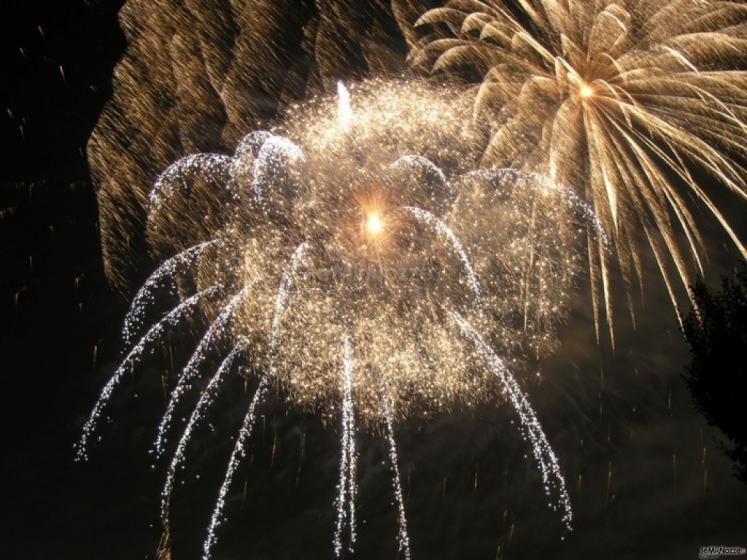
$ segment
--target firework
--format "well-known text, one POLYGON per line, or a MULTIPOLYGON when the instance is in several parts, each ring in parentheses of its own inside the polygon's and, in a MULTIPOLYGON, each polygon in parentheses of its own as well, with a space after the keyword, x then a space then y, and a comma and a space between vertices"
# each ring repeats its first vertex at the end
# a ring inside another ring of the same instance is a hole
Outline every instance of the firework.
POLYGON ((453 91, 416 83, 376 81, 361 83, 351 93, 340 84, 337 98, 322 98, 296 108, 278 130, 249 133, 231 155, 197 154, 175 162, 158 178, 151 193, 146 231, 152 256, 163 261, 135 297, 125 321, 124 339, 137 342, 104 390, 84 428, 77 454, 85 459, 88 442, 114 390, 145 350, 186 312, 198 313, 209 326, 175 382, 153 445, 157 458, 168 449, 173 419, 204 376, 208 353, 228 342, 231 349, 207 383, 185 425, 167 470, 161 503, 165 530, 177 474, 195 427, 209 414, 231 368, 237 363, 259 376, 221 484, 204 545, 204 559, 211 557, 230 488, 263 403, 271 389, 286 397, 289 405, 341 420, 341 451, 333 545, 336 556, 356 542, 356 431, 371 427, 385 434, 397 508, 399 550, 408 559, 411 554, 394 427, 405 418, 423 418, 491 401, 508 402, 518 416, 522 435, 531 447, 552 507, 560 508, 565 526, 571 529, 571 509, 558 461, 517 379, 556 345, 555 329, 562 320, 584 255, 580 231, 592 230, 605 247, 607 235, 592 209, 569 191, 542 176, 509 169, 471 171, 475 142, 461 124, 466 105, 453 102, 453 91), (178 301, 176 308, 148 330, 145 324, 157 289, 178 301))
POLYGON ((337 80, 386 75, 403 69, 406 49, 400 29, 409 29, 421 10, 417 2, 405 0, 355 0, 252 0, 250 7, 223 0, 201 0, 187 4, 160 0, 125 0, 118 19, 128 45, 112 76, 112 96, 105 107, 88 144, 88 159, 97 188, 105 272, 113 285, 129 293, 144 270, 137 265, 145 247, 142 224, 146 214, 148 193, 154 181, 166 166, 184 154, 218 150, 232 150, 247 132, 283 116, 288 107, 321 92, 332 91, 337 80))
MULTIPOLYGON (((709 209, 745 257, 745 248, 710 194, 697 183, 694 168, 707 172, 743 200, 745 196, 744 168, 747 103, 747 7, 740 1, 666 0, 583 1, 527 0, 509 2, 498 0, 450 0, 445 6, 425 12, 417 23, 423 33, 409 57, 412 66, 437 74, 443 73, 476 83, 467 92, 473 103, 474 120, 484 137, 484 166, 509 166, 538 171, 556 182, 571 186, 590 203, 611 236, 630 305, 631 286, 644 284, 638 248, 649 244, 678 315, 676 288, 672 279, 672 265, 687 292, 691 269, 702 271, 703 242, 687 199, 696 198, 709 209)), ((600 243, 588 245, 597 329, 602 301, 614 344, 610 285, 610 257, 600 243)))

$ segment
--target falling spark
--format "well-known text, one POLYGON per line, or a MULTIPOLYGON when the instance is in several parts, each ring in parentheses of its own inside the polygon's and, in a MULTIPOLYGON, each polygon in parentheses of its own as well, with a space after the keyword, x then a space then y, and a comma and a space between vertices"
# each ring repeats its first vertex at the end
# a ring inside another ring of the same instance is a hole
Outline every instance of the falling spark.
POLYGON ((138 329, 141 328, 147 308, 154 303, 155 294, 154 290, 167 279, 174 279, 177 274, 183 271, 200 258, 207 248, 215 245, 219 241, 211 240, 199 244, 184 250, 166 261, 157 268, 155 272, 151 274, 135 295, 125 318, 122 333, 125 346, 129 346, 138 329))
POLYGON ((567 529, 572 531, 572 510, 564 479, 556 456, 548 442, 540 424, 532 408, 518 384, 501 359, 496 355, 470 323, 459 314, 453 311, 449 313, 455 321, 465 337, 469 339, 487 362, 492 372, 498 377, 508 393, 509 399, 520 420, 522 427, 530 441, 533 453, 539 467, 545 493, 555 502, 552 504, 553 510, 559 506, 562 510, 562 519, 567 529))
POLYGON ((349 336, 345 336, 343 346, 342 421, 341 444, 341 457, 339 478, 335 503, 337 514, 333 544, 335 555, 339 558, 342 552, 342 531, 347 523, 350 533, 348 549, 352 554, 356 538, 355 504, 356 488, 356 459, 354 415, 352 393, 352 384, 353 366, 351 344, 349 336))
POLYGON ((166 408, 158 427, 156 439, 154 443, 154 454, 159 458, 163 452, 164 441, 174 412, 181 396, 189 389, 192 379, 199 373, 199 369, 206 357, 206 353, 214 344, 217 337, 223 336, 238 306, 246 295, 249 287, 245 287, 231 299, 211 325, 180 374, 175 387, 172 391, 166 408))
POLYGON ((188 189, 185 177, 195 175, 212 178, 225 176, 230 162, 230 157, 218 154, 195 154, 183 158, 169 166, 159 177, 149 195, 149 210, 152 215, 157 214, 168 201, 177 194, 180 188, 185 193, 188 189))
POLYGON ((252 191, 257 202, 266 210, 265 197, 268 191, 272 186, 277 184, 277 178, 293 163, 303 159, 303 152, 298 146, 286 138, 275 135, 271 135, 262 145, 253 164, 253 174, 252 191))
POLYGON ((104 387, 88 419, 83 426, 81 436, 76 446, 76 460, 87 460, 87 452, 88 442, 95 429, 102 412, 111 398, 114 391, 122 381, 125 375, 129 373, 141 358, 146 349, 163 335, 167 328, 175 326, 183 317, 192 312, 198 303, 207 298, 216 296, 220 290, 216 285, 201 291, 182 302, 148 331, 128 354, 104 387))
POLYGON ((206 539, 203 545, 203 560, 209 560, 213 547, 217 540, 217 529, 224 520, 223 512, 225 505, 225 499, 236 471, 246 453, 245 448, 246 442, 252 433, 256 419, 256 409, 263 402, 269 387, 269 381, 267 376, 263 376, 260 380, 247 412, 242 423, 236 443, 231 455, 223 481, 221 485, 211 518, 206 539))
POLYGON ((187 446, 198 423, 204 418, 208 408, 212 405, 228 372, 236 361, 247 349, 248 345, 246 341, 241 341, 233 348, 223 361, 207 385, 194 409, 182 434, 173 457, 169 466, 168 472, 162 493, 161 514, 165 521, 168 511, 168 507, 176 477, 177 470, 184 460, 187 446))
MULTIPOLYGON (((257 406, 262 403, 269 387, 271 375, 264 375, 260 379, 259 384, 251 401, 241 427, 225 473, 223 482, 220 488, 209 526, 206 539, 203 545, 203 560, 210 560, 212 549, 217 539, 217 530, 220 524, 224 521, 223 512, 225 505, 225 499, 236 471, 246 453, 246 442, 252 433, 255 422, 257 406)), ((296 248, 284 273, 277 291, 273 321, 271 342, 273 354, 277 349, 278 332, 292 288, 294 274, 297 268, 302 262, 309 245, 305 241, 296 248)), ((271 367, 271 374, 274 374, 274 368, 271 367)))
POLYGON ((480 303, 481 291, 477 276, 470 260, 466 252, 458 238, 448 226, 435 216, 429 212, 420 208, 409 207, 405 207, 406 210, 423 222, 434 228, 437 233, 448 241, 457 254, 465 270, 469 277, 470 286, 475 297, 477 308, 481 307, 480 303))
POLYGON ((394 434, 393 418, 389 401, 384 385, 382 383, 381 388, 381 401, 386 431, 385 435, 388 445, 389 465, 392 472, 392 482, 395 499, 397 504, 398 520, 398 543, 399 551, 406 560, 411 560, 410 543, 410 539, 408 534, 406 513, 404 503, 404 497, 401 485, 399 466, 399 462, 394 434))

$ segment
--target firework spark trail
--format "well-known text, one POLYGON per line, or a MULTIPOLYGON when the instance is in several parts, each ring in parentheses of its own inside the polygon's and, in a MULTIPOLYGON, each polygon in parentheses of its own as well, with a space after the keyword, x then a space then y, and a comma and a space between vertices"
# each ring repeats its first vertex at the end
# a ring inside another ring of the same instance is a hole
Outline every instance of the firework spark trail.
POLYGON ((303 242, 296 249, 290 259, 281 279, 275 300, 270 345, 271 349, 269 373, 261 377, 257 388, 244 418, 221 485, 209 526, 206 539, 203 545, 203 560, 210 560, 212 549, 217 540, 217 529, 224 520, 223 515, 225 500, 236 470, 246 453, 245 445, 252 433, 255 422, 257 406, 262 403, 269 387, 270 381, 275 372, 274 363, 274 355, 277 349, 278 332, 291 292, 295 272, 302 262, 309 247, 309 242, 303 242))
POLYGON ((398 462, 399 463, 394 435, 393 418, 389 401, 385 388, 383 380, 381 381, 380 388, 383 414, 385 423, 390 467, 392 474, 392 480, 393 490, 397 504, 398 512, 398 540, 399 552, 401 552, 406 560, 411 560, 410 541, 407 526, 407 521, 398 462))
POLYGON ((199 372, 199 367, 205 359, 207 351, 211 348, 216 337, 224 334, 226 328, 232 319, 237 308, 248 292, 248 287, 243 287, 230 301, 223 309, 211 325, 180 374, 175 387, 172 391, 165 411, 159 424, 153 450, 156 457, 160 457, 163 453, 166 434, 170 426, 172 417, 181 396, 191 388, 190 382, 199 372))
POLYGON ((357 537, 355 507, 357 491, 357 455, 355 439, 355 417, 353 408, 352 389, 352 356, 348 356, 348 360, 350 370, 349 379, 350 386, 347 396, 349 413, 348 417, 347 430, 349 434, 348 439, 348 494, 349 498, 348 507, 348 515, 350 530, 350 547, 352 553, 352 547, 355 543, 357 537))
POLYGON ((201 420, 205 417, 207 409, 213 404, 220 390, 223 381, 238 357, 247 349, 249 343, 245 340, 241 340, 227 355, 207 385, 194 409, 182 434, 171 462, 169 468, 162 493, 161 511, 162 517, 165 521, 168 511, 168 506, 175 481, 177 469, 184 460, 186 448, 191 438, 194 429, 201 420))
POLYGON ((341 455, 339 477, 337 488, 337 495, 335 501, 335 507, 337 514, 336 523, 333 541, 335 556, 340 557, 342 550, 341 534, 347 517, 347 512, 345 500, 348 486, 347 481, 350 459, 348 454, 350 434, 348 428, 350 377, 350 373, 348 350, 349 340, 346 336, 344 344, 343 393, 342 409, 341 418, 342 422, 341 445, 341 455))
POLYGON ((445 238, 451 245, 457 254, 464 268, 468 275, 471 288, 475 297, 476 308, 481 309, 481 290, 477 275, 467 254, 459 239, 449 227, 441 220, 430 212, 421 208, 407 206, 403 208, 409 212, 417 219, 433 228, 440 236, 445 238))
POLYGON ((485 181, 492 181, 506 177, 522 182, 534 181, 538 186, 561 194, 570 208, 580 213, 580 217, 593 229, 594 235, 600 239, 606 249, 609 253, 611 244, 606 228, 590 204, 583 200, 571 189, 553 180, 549 177, 535 172, 528 172, 506 167, 508 168, 490 168, 474 170, 464 174, 463 179, 476 178, 485 181))
POLYGON ((337 108, 338 112, 338 122, 343 132, 349 132, 352 126, 353 119, 354 115, 352 110, 349 90, 346 87, 343 82, 339 81, 337 83, 338 104, 337 108))
POLYGON ((174 184, 177 180, 185 191, 189 191, 190 187, 184 178, 193 173, 201 173, 208 177, 216 178, 226 173, 231 163, 231 157, 219 154, 194 154, 185 157, 170 165, 158 178, 149 195, 149 212, 157 212, 161 207, 165 199, 174 194, 174 184))
POLYGON ((172 327, 192 311, 203 298, 216 296, 220 291, 220 286, 213 286, 195 294, 178 305, 148 331, 128 354, 104 387, 88 419, 83 426, 81 436, 76 446, 76 460, 87 460, 87 444, 96 427, 99 418, 103 410, 108 403, 114 391, 124 377, 134 366, 142 356, 149 344, 159 339, 168 327, 172 327))
POLYGON ((256 201, 262 204, 266 192, 275 182, 277 177, 288 170, 288 163, 296 162, 303 159, 303 152, 299 147, 287 138, 273 134, 263 143, 253 164, 253 179, 251 187, 256 201))
POLYGON ((438 208, 438 212, 444 212, 456 197, 456 192, 442 169, 429 159, 420 155, 415 154, 412 154, 401 157, 389 166, 396 169, 406 165, 410 170, 414 170, 418 169, 426 171, 437 178, 443 189, 443 192, 436 192, 431 188, 429 193, 434 202, 439 201, 438 208), (442 200, 445 193, 447 195, 446 200, 442 200))
POLYGON ((521 426, 529 438, 534 456, 539 465, 543 483, 543 487, 548 497, 558 502, 551 505, 555 510, 559 504, 562 509, 562 520, 568 530, 572 530, 572 520, 573 516, 570 500, 556 455, 548 442, 540 424, 530 404, 515 379, 506 367, 503 361, 487 344, 471 324, 458 313, 454 311, 448 312, 458 325, 463 335, 474 344, 476 348, 487 362, 492 372, 499 378, 506 389, 510 401, 520 420, 521 426))
POLYGON ((417 154, 411 154, 402 157, 390 165, 393 167, 398 167, 404 164, 412 168, 422 168, 426 169, 435 175, 441 182, 451 193, 455 194, 453 187, 441 168, 425 157, 417 154))
POLYGON ((344 339, 343 350, 343 377, 342 390, 343 394, 342 411, 341 457, 339 478, 335 503, 337 514, 335 531, 333 541, 335 556, 340 557, 343 547, 341 537, 346 520, 350 531, 350 539, 348 550, 352 553, 356 537, 355 506, 356 484, 356 460, 354 415, 352 393, 352 383, 353 365, 350 339, 347 334, 344 339), (346 496, 348 500, 346 505, 346 496))
POLYGON ((153 302, 153 290, 158 287, 161 282, 168 278, 173 278, 180 269, 187 267, 200 258, 207 248, 217 243, 219 240, 211 240, 193 246, 168 259, 151 274, 135 295, 125 318, 122 331, 122 335, 125 346, 129 347, 137 329, 141 327, 144 319, 144 315, 148 305, 153 302))
POLYGON ((262 403, 269 387, 269 377, 266 375, 261 377, 257 388, 242 423, 235 446, 230 458, 224 480, 220 488, 208 530, 208 535, 203 545, 203 560, 209 560, 212 549, 217 540, 216 530, 224 520, 222 512, 225 505, 225 499, 234 475, 241 461, 245 456, 245 443, 251 435, 255 424, 257 407, 262 403))

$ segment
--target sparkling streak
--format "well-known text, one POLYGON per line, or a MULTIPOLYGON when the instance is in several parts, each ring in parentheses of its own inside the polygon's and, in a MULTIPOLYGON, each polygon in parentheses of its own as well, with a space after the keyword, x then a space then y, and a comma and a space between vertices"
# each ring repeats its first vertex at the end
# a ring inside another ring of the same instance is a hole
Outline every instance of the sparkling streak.
POLYGON ((457 254, 469 278, 470 285, 475 298, 476 307, 481 308, 481 290, 478 278, 467 253, 459 239, 447 225, 435 215, 421 208, 407 206, 403 208, 419 220, 433 228, 439 235, 447 240, 457 254))
POLYGON ((168 278, 173 278, 179 270, 190 265, 200 258, 205 250, 219 241, 211 240, 193 246, 168 259, 153 272, 138 291, 133 299, 123 324, 122 335, 125 346, 129 347, 136 332, 142 325, 146 309, 153 301, 153 291, 161 282, 168 278))
POLYGON ((207 177, 219 177, 227 174, 231 161, 230 157, 219 154, 194 154, 185 157, 170 165, 158 178, 149 195, 149 212, 155 212, 159 210, 166 199, 174 195, 175 191, 174 186, 176 182, 183 190, 187 191, 191 188, 184 177, 190 174, 199 173, 207 177))
POLYGON ((579 217, 588 225, 591 226, 594 236, 602 242, 606 251, 610 251, 610 239, 604 225, 590 204, 583 200, 571 189, 545 175, 539 173, 522 171, 512 168, 491 168, 471 171, 465 174, 463 178, 478 178, 484 181, 492 181, 503 178, 510 178, 516 183, 520 182, 535 183, 541 187, 550 191, 555 191, 564 197, 565 201, 571 209, 579 213, 579 217))
POLYGON ((213 403, 218 394, 227 374, 235 362, 246 350, 248 345, 247 341, 242 340, 230 351, 217 370, 202 393, 198 402, 194 409, 182 434, 171 462, 169 468, 162 493, 161 512, 162 517, 165 521, 168 511, 168 507, 176 477, 176 471, 184 460, 186 448, 192 435, 194 429, 205 416, 207 410, 213 403))
POLYGON ((343 394, 342 409, 341 457, 339 478, 335 503, 337 514, 335 531, 333 541, 334 550, 337 557, 341 556, 343 546, 341 537, 346 521, 349 527, 350 535, 348 551, 352 553, 356 539, 355 505, 356 485, 356 464, 355 431, 352 391, 352 384, 353 364, 350 337, 346 334, 343 345, 343 375, 342 390, 343 394), (348 501, 346 509, 346 497, 348 501))
POLYGON ((341 128, 344 132, 348 132, 352 125, 353 117, 353 113, 351 105, 350 93, 342 81, 337 81, 338 105, 338 122, 341 128))
POLYGON ((573 516, 570 500, 557 458, 553 450, 549 444, 535 413, 518 384, 499 356, 497 356, 471 324, 457 312, 451 310, 449 313, 458 325, 463 335, 474 344, 476 348, 489 365, 491 371, 498 377, 508 393, 509 400, 519 417, 522 429, 529 438, 534 456, 539 466, 545 492, 548 497, 553 500, 551 506, 554 511, 560 506, 562 510, 562 520, 568 531, 572 530, 572 522, 573 516))
POLYGON ((196 293, 178 305, 148 331, 128 354, 114 373, 102 390, 98 399, 88 419, 83 426, 80 438, 76 446, 76 460, 86 460, 88 442, 96 427, 103 410, 108 403, 114 391, 126 374, 132 370, 150 344, 159 339, 168 327, 173 327, 185 316, 189 314, 203 298, 216 296, 221 290, 216 285, 196 293))
POLYGON ((431 185, 429 189, 429 194, 435 207, 439 213, 446 212, 456 198, 456 192, 453 186, 442 169, 426 157, 415 154, 412 154, 401 157, 389 166, 395 169, 405 167, 411 172, 418 170, 424 171, 429 176, 436 179, 440 189, 435 188, 431 185))
POLYGON ((277 336, 287 303, 290 296, 294 281, 294 276, 295 272, 302 262, 310 246, 309 242, 302 242, 295 250, 291 257, 289 265, 283 275, 275 300, 271 337, 271 350, 273 355, 277 349, 277 336))
POLYGON ((392 484, 398 510, 398 540, 399 550, 403 555, 406 560, 411 560, 410 541, 407 526, 407 521, 398 463, 398 457, 394 435, 393 420, 389 399, 386 393, 383 380, 380 387, 381 393, 382 408, 386 430, 386 437, 388 445, 390 467, 392 474, 392 484))
POLYGON ((223 482, 220 488, 208 530, 208 534, 203 546, 203 560, 209 560, 212 549, 217 540, 216 531, 220 524, 225 520, 222 513, 225 506, 225 499, 236 470, 246 453, 245 445, 252 433, 255 424, 257 407, 263 402, 269 387, 269 377, 266 375, 261 377, 259 383, 240 428, 236 443, 230 458, 223 482))
POLYGON ((246 453, 245 446, 248 439, 252 433, 255 422, 257 406, 262 403, 269 387, 269 383, 275 372, 274 363, 274 355, 277 349, 277 338, 279 327, 291 293, 295 273, 298 267, 302 262, 309 247, 309 242, 303 242, 296 248, 282 277, 275 300, 275 305, 270 344, 271 348, 269 374, 261 377, 244 419, 227 467, 223 482, 220 488, 208 530, 206 539, 203 545, 203 560, 210 560, 212 549, 217 540, 217 529, 224 520, 223 515, 225 500, 236 470, 246 453))
POLYGON ((288 139, 273 134, 263 143, 256 158, 253 163, 252 172, 253 170, 252 191, 256 201, 261 204, 263 203, 267 192, 283 172, 288 170, 288 164, 304 159, 303 152, 298 146, 288 139))
POLYGON ((163 454, 165 440, 175 409, 181 396, 190 389, 192 380, 199 372, 199 368, 206 356, 206 352, 212 347, 216 337, 224 335, 226 329, 233 317, 238 305, 242 302, 248 291, 248 287, 244 287, 231 299, 211 325, 203 337, 179 376, 176 385, 172 391, 166 409, 158 426, 156 439, 154 443, 154 452, 157 458, 163 454))

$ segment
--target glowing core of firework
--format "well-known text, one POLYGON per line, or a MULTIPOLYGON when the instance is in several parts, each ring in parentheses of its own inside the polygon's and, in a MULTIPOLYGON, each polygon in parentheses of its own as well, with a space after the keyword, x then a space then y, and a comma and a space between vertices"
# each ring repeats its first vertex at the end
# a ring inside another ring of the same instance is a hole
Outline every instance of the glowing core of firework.
POLYGON ((376 211, 371 211, 366 218, 366 229, 369 235, 374 236, 379 235, 382 231, 384 227, 384 222, 380 212, 376 211))
POLYGON ((594 95, 594 91, 592 87, 587 84, 583 84, 580 88, 579 93, 582 98, 586 99, 590 98, 594 95))

